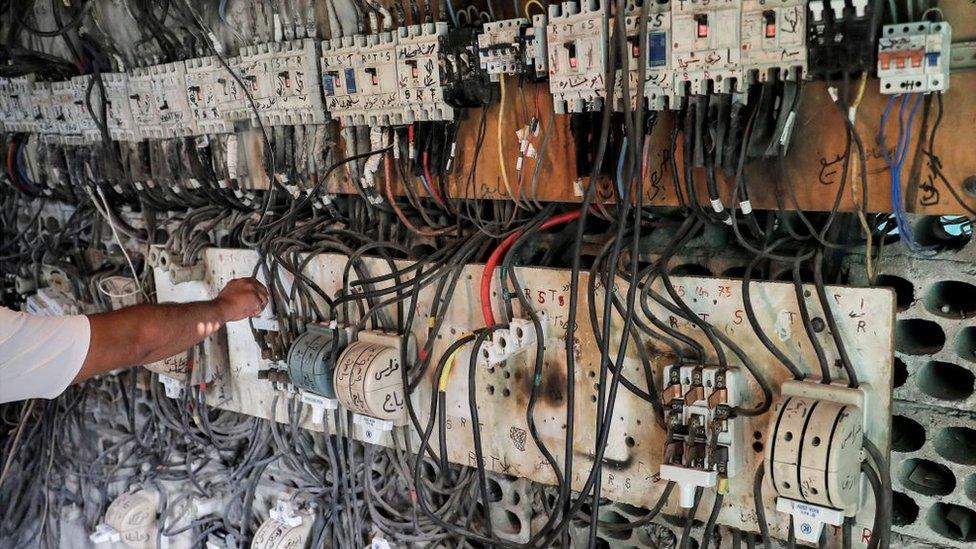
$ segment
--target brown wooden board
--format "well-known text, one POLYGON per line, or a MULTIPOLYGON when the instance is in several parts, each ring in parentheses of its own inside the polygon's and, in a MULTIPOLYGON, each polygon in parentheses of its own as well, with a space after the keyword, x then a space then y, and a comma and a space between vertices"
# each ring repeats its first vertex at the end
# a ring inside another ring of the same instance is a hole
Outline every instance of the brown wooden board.
MULTIPOLYGON (((542 112, 543 125, 551 119, 551 100, 546 83, 522 85, 509 78, 501 139, 511 192, 506 192, 498 152, 498 125, 500 104, 496 103, 487 108, 486 130, 472 185, 468 181, 478 137, 481 111, 469 111, 460 126, 455 168, 447 184, 449 197, 502 199, 534 197, 541 201, 578 202, 588 179, 578 180, 575 161, 575 148, 568 115, 555 115, 552 133, 544 154, 537 160, 542 163, 535 194, 528 184, 536 160, 527 159, 523 171, 524 190, 515 169, 519 141, 515 130, 527 124, 530 116, 542 112)), ((924 118, 921 107, 915 121, 912 143, 902 178, 903 196, 915 198, 906 207, 907 211, 928 214, 965 214, 965 209, 949 193, 946 185, 952 185, 968 207, 976 210, 976 197, 963 193, 963 181, 976 175, 976 150, 968 140, 976 120, 976 71, 955 71, 949 91, 944 96, 944 113, 935 144, 935 154, 941 163, 944 179, 938 178, 932 168, 933 157, 918 151, 918 135, 924 118), (914 161, 918 167, 914 185, 909 182, 914 161)), ((840 186, 845 143, 844 124, 840 111, 832 101, 823 82, 804 83, 802 101, 781 181, 794 190, 798 206, 803 210, 830 211, 840 186)), ((857 128, 866 149, 868 173, 867 198, 868 212, 892 211, 889 174, 877 139, 881 117, 888 98, 879 94, 878 80, 869 78, 857 116, 857 128)), ((647 205, 677 206, 668 159, 675 113, 664 112, 650 139, 649 162, 644 184, 647 205)), ((760 210, 777 208, 774 178, 777 172, 774 161, 751 162, 747 172, 752 206, 760 210)), ((839 205, 840 211, 854 211, 849 185, 843 191, 839 205)), ((719 184, 723 199, 728 206, 733 182, 720 175, 719 184)), ((334 192, 355 192, 347 178, 329 184, 334 192)), ((707 200, 703 171, 698 170, 695 177, 700 200, 707 200)), ((892 146, 897 134, 896 119, 892 117, 887 145, 892 146)), ((542 146, 544 128, 530 141, 537 150, 542 146)), ((796 209, 786 194, 780 193, 785 209, 796 209)), ((610 180, 602 180, 600 194, 608 197, 610 180)), ((930 124, 934 123, 937 104, 933 96, 930 124)), ((419 195, 425 193, 418 181, 411 181, 419 195)), ((676 156, 679 168, 682 164, 680 144, 676 156)), ((851 82, 851 97, 858 83, 851 82)), ((606 158, 613 165, 615 158, 606 158)))

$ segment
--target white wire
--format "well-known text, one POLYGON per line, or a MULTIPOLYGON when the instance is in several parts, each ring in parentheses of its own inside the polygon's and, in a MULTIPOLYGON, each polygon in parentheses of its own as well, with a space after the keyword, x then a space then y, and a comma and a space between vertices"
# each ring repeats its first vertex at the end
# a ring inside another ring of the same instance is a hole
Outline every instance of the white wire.
POLYGON ((94 195, 86 185, 85 189, 96 205, 96 209, 108 223, 115 239, 132 273, 132 277, 138 290, 148 299, 148 295, 145 292, 139 279, 135 268, 130 256, 120 238, 111 216, 107 213, 110 208, 107 200, 101 188, 96 185, 96 190, 103 203, 105 210, 103 211, 98 205, 94 195))

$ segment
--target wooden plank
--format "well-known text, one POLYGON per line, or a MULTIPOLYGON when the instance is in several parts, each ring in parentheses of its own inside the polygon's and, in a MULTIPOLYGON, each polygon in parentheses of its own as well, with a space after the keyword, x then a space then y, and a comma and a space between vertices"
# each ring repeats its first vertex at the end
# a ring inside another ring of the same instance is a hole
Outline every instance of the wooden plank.
MULTIPOLYGON (((544 155, 537 160, 526 160, 521 184, 515 165, 519 143, 514 131, 528 122, 528 117, 540 112, 544 124, 551 111, 551 100, 546 83, 522 85, 510 79, 507 85, 507 107, 503 115, 502 145, 511 192, 506 191, 498 154, 499 103, 487 108, 485 136, 478 159, 473 185, 467 181, 475 154, 481 111, 471 111, 461 123, 455 172, 450 174, 447 187, 450 197, 502 199, 535 197, 542 201, 581 202, 579 189, 589 181, 578 182, 575 161, 575 144, 570 131, 570 116, 556 114, 552 134, 544 155), (541 162, 541 172, 536 193, 528 186, 536 161, 541 162), (528 106, 528 116, 523 113, 523 104, 528 106)), ((825 82, 806 83, 790 150, 785 162, 785 182, 791 182, 801 210, 830 211, 839 188, 845 140, 843 118, 831 100, 825 82)), ((944 114, 934 148, 946 180, 937 178, 931 167, 933 159, 922 154, 917 192, 902 191, 903 196, 916 196, 906 211, 928 214, 961 214, 966 212, 945 188, 951 183, 968 207, 976 209, 976 197, 964 194, 961 186, 967 178, 976 176, 976 149, 959 140, 976 126, 976 71, 954 72, 950 90, 944 95, 944 114)), ((878 93, 878 81, 870 78, 857 118, 857 128, 868 155, 868 211, 891 211, 890 178, 877 138, 880 120, 888 98, 878 93)), ((649 168, 644 182, 647 205, 677 206, 668 159, 675 113, 664 112, 650 139, 649 168)), ((774 161, 752 162, 747 173, 753 206, 764 210, 777 208, 773 183, 774 161)), ((902 183, 903 190, 909 187, 909 171, 918 143, 917 135, 923 116, 920 108, 902 183)), ((723 200, 729 205, 732 183, 720 173, 719 184, 723 200)), ((329 183, 333 192, 355 192, 346 176, 343 181, 329 183)), ((855 211, 849 190, 845 189, 838 208, 842 211, 855 211)), ((707 198, 703 172, 697 170, 695 179, 702 202, 707 198)), ((601 180, 600 196, 610 196, 610 181, 601 180)), ((540 149, 544 131, 530 140, 535 148, 540 149)), ((679 168, 683 163, 679 145, 676 157, 679 168)), ((413 180, 414 188, 423 196, 422 186, 413 180)), ((894 117, 888 132, 897 132, 894 117)), ((889 148, 896 137, 888 134, 889 148)), ((786 199, 783 206, 795 209, 786 199)), ((615 158, 607 158, 605 162, 615 163, 615 158)))

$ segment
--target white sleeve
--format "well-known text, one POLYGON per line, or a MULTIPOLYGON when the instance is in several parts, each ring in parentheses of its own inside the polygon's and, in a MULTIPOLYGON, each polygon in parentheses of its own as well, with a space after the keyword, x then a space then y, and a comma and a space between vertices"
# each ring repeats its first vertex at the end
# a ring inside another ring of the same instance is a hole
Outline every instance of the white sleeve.
POLYGON ((33 398, 55 398, 67 388, 80 370, 86 358, 90 343, 90 327, 88 318, 83 315, 52 317, 31 315, 0 307, 0 403, 33 398))

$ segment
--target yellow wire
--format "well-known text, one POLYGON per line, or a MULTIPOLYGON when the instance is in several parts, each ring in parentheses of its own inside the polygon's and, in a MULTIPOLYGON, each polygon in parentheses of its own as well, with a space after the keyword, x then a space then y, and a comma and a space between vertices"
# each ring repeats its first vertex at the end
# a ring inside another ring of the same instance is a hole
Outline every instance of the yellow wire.
POLYGON ((543 14, 545 14, 546 10, 542 3, 538 0, 529 0, 524 7, 524 14, 526 18, 531 20, 532 18, 529 12, 530 6, 535 5, 540 9, 543 14))
MULTIPOLYGON (((866 271, 869 283, 874 285, 875 279, 875 275, 873 261, 873 240, 872 233, 859 199, 860 166, 859 162, 855 161, 851 169, 852 179, 850 190, 852 200, 856 208, 860 224, 866 235, 866 271)), ((857 94, 851 106, 856 117, 856 112, 864 96, 866 87, 867 79, 866 73, 862 73, 859 84, 857 94)), ((851 121, 852 125, 856 122, 853 118, 851 121)), ((863 190, 866 194, 867 189, 863 190)))
MULTIPOLYGON (((464 346, 462 345, 453 351, 448 359, 444 369, 441 374, 438 385, 438 392, 445 392, 446 390, 450 373, 456 361, 457 356, 464 346)), ((465 337, 469 334, 462 334, 461 338, 465 337)))
POLYGON ((497 151, 502 180, 506 191, 510 198, 515 201, 509 182, 503 147, 504 119, 506 93, 505 78, 504 74, 500 74, 500 105, 498 113, 497 128, 497 151))

